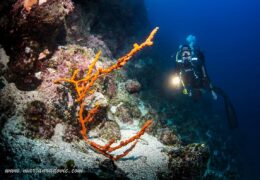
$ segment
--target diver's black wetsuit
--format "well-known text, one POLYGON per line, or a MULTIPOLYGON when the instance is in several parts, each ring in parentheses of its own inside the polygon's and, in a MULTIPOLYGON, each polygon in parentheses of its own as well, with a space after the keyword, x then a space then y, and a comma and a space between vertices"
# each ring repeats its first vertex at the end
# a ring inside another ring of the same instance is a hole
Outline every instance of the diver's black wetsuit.
POLYGON ((186 56, 181 53, 183 53, 182 49, 177 53, 176 58, 176 69, 178 73, 180 73, 181 78, 185 85, 185 87, 191 95, 193 90, 193 92, 195 96, 200 95, 200 90, 202 89, 213 90, 213 86, 210 82, 205 66, 205 59, 203 54, 200 50, 191 51, 189 47, 187 45, 187 49, 191 53, 187 55, 186 56))

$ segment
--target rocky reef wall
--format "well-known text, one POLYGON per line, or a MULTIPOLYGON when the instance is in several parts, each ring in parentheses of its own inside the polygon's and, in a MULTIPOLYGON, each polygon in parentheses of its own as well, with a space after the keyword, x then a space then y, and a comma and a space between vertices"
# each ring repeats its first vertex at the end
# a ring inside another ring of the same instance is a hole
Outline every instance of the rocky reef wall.
POLYGON ((10 81, 15 82, 19 89, 26 90, 31 90, 36 88, 40 82, 35 78, 34 73, 48 66, 44 61, 47 55, 49 58, 54 52, 58 45, 71 44, 76 44, 88 47, 97 50, 102 50, 103 54, 111 58, 117 55, 117 57, 128 47, 146 33, 149 26, 143 1, 77 1, 73 2, 69 0, 59 1, 48 1, 40 5, 34 5, 28 13, 23 7, 23 0, 18 1, 6 1, 1 4, 1 31, 0 35, 1 43, 10 59, 8 72, 6 78, 10 81))
MULTIPOLYGON (((97 79, 91 88, 91 92, 84 100, 85 105, 83 116, 87 115, 97 103, 100 107, 93 119, 93 123, 87 127, 89 131, 88 136, 94 143, 105 144, 113 138, 118 144, 120 139, 126 139, 136 134, 149 118, 154 121, 129 154, 118 161, 114 161, 104 156, 82 140, 79 116, 80 104, 77 100, 77 93, 70 83, 54 84, 55 80, 62 78, 70 78, 78 70, 77 78, 82 78, 89 69, 99 50, 103 52, 93 68, 94 73, 118 63, 116 59, 132 49, 134 42, 141 43, 149 33, 150 29, 143 0, 73 0, 61 0, 33 1, 27 0, 26 7, 23 0, 8 0, 0 3, 0 90, 0 126, 1 132, 0 141, 1 159, 5 163, 0 163, 0 177, 9 178, 65 178, 72 175, 77 178, 130 179, 199 179, 205 175, 211 153, 209 148, 201 139, 196 130, 200 126, 198 118, 191 111, 185 109, 179 99, 174 103, 163 100, 158 96, 153 95, 153 91, 144 75, 152 77, 156 76, 152 57, 134 59, 125 67, 97 79), (79 170, 77 174, 55 173, 24 173, 20 171, 34 169, 57 169, 68 172, 79 170), (15 169, 21 172, 14 174, 9 174, 5 169, 15 169)), ((115 153, 121 154, 127 148, 115 153)))

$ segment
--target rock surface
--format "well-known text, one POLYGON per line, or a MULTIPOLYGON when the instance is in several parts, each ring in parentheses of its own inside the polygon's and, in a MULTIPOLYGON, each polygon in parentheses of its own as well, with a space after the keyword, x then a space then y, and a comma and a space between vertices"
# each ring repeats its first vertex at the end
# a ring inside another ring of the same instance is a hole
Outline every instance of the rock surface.
POLYGON ((137 81, 132 80, 128 80, 126 83, 126 90, 130 93, 136 93, 140 91, 141 89, 141 84, 137 81))
MULTIPOLYGON (((32 169, 59 169, 65 171, 80 170, 73 176, 77 178, 104 179, 199 179, 203 177, 216 177, 215 169, 223 170, 223 177, 232 176, 232 168, 227 168, 222 162, 231 165, 236 161, 230 153, 232 144, 229 138, 225 139, 225 135, 215 134, 222 126, 207 124, 209 118, 218 121, 218 117, 207 116, 204 111, 205 107, 193 108, 193 104, 177 97, 173 102, 154 95, 155 91, 148 86, 147 79, 155 79, 156 73, 153 58, 138 58, 129 63, 127 67, 98 79, 92 88, 90 94, 85 100, 84 113, 99 104, 100 108, 94 117, 94 122, 88 126, 89 138, 94 141, 103 144, 112 138, 116 139, 118 144, 120 139, 125 139, 135 134, 148 119, 153 119, 153 123, 139 141, 134 149, 126 157, 114 162, 104 157, 84 142, 80 133, 81 128, 78 119, 79 104, 76 100, 76 93, 68 83, 54 84, 54 80, 61 78, 70 78, 76 68, 80 70, 77 78, 83 77, 98 51, 102 49, 102 54, 93 70, 110 66, 115 63, 117 58, 127 50, 131 49, 134 42, 140 42, 140 36, 147 33, 148 23, 143 0, 113 0, 109 1, 105 0, 65 0, 57 1, 53 0, 41 1, 39 5, 32 6, 30 13, 23 9, 23 0, 8 0, 0 3, 0 98, 0 158, 2 162, 0 166, 0 177, 18 179, 24 178, 29 179, 51 178, 56 179, 68 178, 67 174, 37 173, 11 174, 2 173, 5 168, 32 169), (210 147, 210 153, 208 146, 203 144, 194 144, 194 142, 206 142, 210 147)), ((122 153, 126 147, 115 152, 122 153)))

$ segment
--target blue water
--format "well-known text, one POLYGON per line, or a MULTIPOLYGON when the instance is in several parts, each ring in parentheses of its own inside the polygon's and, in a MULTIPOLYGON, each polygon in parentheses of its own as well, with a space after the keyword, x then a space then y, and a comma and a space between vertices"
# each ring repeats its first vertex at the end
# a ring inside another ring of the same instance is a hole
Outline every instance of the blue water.
POLYGON ((197 37, 198 44, 205 54, 207 69, 213 84, 223 88, 228 94, 236 109, 240 125, 238 130, 241 135, 236 137, 241 139, 241 141, 245 141, 240 154, 243 160, 245 179, 260 179, 260 159, 259 155, 260 143, 260 105, 260 41, 260 1, 254 0, 220 0, 216 1, 202 0, 146 0, 146 5, 149 19, 152 26, 159 26, 160 30, 157 38, 156 47, 160 49, 162 53, 160 61, 162 69, 174 67, 174 59, 170 56, 175 54, 178 48, 179 44, 184 43, 187 35, 192 34, 197 37))

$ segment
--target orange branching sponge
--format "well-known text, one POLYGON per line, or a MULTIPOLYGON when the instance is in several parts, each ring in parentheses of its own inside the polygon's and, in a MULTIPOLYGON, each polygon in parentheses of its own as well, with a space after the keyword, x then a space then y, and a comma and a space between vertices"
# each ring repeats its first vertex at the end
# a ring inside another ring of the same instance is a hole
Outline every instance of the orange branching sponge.
POLYGON ((95 58, 89 66, 86 75, 81 79, 77 79, 79 71, 79 69, 75 70, 71 78, 70 79, 66 78, 62 78, 53 82, 58 83, 66 82, 74 85, 77 95, 77 101, 80 105, 79 116, 79 121, 82 128, 80 132, 83 138, 89 145, 102 154, 109 158, 113 160, 117 160, 125 156, 134 148, 137 143, 139 138, 143 135, 145 131, 151 124, 153 120, 148 120, 143 126, 139 132, 135 135, 126 140, 120 142, 118 145, 112 146, 116 140, 112 139, 105 145, 100 145, 88 139, 87 126, 88 125, 93 122, 94 116, 98 110, 98 105, 94 108, 89 111, 85 118, 83 114, 85 105, 84 100, 86 96, 92 94, 91 88, 99 77, 107 74, 124 66, 134 55, 145 47, 153 45, 153 39, 155 35, 159 28, 157 26, 150 34, 147 39, 143 43, 139 45, 135 43, 132 49, 125 55, 117 60, 115 64, 107 68, 100 68, 94 72, 93 71, 96 63, 101 55, 101 50, 97 53, 95 58), (117 155, 113 155, 112 152, 125 146, 133 142, 133 144, 126 150, 121 154, 117 155))
POLYGON ((24 4, 23 5, 25 10, 29 12, 30 12, 31 9, 33 5, 37 4, 38 2, 38 0, 24 0, 24 4))

